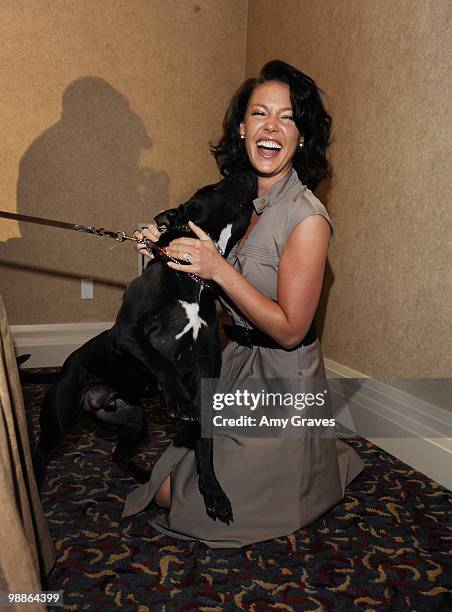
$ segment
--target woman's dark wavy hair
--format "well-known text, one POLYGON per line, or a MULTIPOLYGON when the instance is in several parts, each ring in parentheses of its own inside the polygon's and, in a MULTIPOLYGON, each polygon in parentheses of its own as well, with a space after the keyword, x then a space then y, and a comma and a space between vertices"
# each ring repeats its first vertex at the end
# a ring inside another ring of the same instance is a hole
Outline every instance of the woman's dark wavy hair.
POLYGON ((278 81, 289 85, 293 116, 298 130, 304 137, 304 147, 298 147, 293 160, 293 166, 302 182, 312 190, 327 176, 331 176, 329 163, 326 157, 326 150, 330 143, 331 117, 324 108, 319 89, 311 78, 291 65, 279 60, 274 60, 265 64, 258 77, 246 80, 234 94, 223 122, 223 135, 217 145, 211 145, 211 150, 215 158, 221 174, 225 176, 239 170, 251 167, 246 151, 244 141, 240 138, 239 124, 243 121, 249 100, 256 86, 271 81, 278 81))

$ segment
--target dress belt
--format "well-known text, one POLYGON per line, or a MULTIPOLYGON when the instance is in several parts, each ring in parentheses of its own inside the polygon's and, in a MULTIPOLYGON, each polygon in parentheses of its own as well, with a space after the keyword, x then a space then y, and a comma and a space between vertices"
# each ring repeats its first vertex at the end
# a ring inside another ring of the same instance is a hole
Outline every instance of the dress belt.
POLYGON ((283 347, 273 340, 272 338, 256 328, 249 329, 242 326, 225 324, 223 327, 226 337, 240 345, 250 347, 257 346, 265 348, 279 349, 286 351, 293 351, 302 346, 307 346, 311 344, 317 339, 317 335, 314 322, 313 321, 304 339, 295 347, 288 349, 283 347))

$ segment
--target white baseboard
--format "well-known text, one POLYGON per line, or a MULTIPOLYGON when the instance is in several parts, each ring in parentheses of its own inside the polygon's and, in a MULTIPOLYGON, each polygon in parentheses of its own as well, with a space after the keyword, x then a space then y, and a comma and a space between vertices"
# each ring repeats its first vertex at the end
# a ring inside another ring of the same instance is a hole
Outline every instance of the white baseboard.
POLYGON ((112 327, 113 322, 96 322, 92 323, 83 323, 36 325, 23 325, 11 326, 11 332, 17 356, 30 353, 31 357, 23 367, 46 367, 61 366, 68 355, 94 336, 112 327))
POLYGON ((452 491, 452 413, 384 382, 370 379, 361 373, 325 358, 325 365, 329 382, 329 388, 334 397, 347 396, 347 400, 342 410, 335 415, 338 422, 355 432, 452 491), (357 390, 356 381, 347 385, 347 379, 360 379, 364 379, 357 390))

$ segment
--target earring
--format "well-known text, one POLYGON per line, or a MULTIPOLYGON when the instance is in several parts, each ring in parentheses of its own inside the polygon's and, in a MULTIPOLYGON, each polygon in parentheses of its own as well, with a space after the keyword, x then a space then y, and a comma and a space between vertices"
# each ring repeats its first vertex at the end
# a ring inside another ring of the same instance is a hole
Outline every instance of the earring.
POLYGON ((240 137, 242 140, 245 139, 245 135, 242 133, 240 133, 240 137))
POLYGON ((303 141, 300 141, 299 146, 301 149, 304 145, 303 141))

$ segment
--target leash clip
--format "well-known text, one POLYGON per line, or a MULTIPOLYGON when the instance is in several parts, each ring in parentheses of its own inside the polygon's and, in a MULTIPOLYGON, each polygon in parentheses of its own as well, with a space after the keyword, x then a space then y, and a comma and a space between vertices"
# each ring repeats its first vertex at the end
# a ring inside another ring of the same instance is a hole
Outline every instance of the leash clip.
POLYGON ((116 232, 116 235, 115 240, 120 241, 118 242, 123 242, 127 240, 129 240, 137 242, 138 240, 135 236, 131 236, 127 235, 124 231, 119 231, 121 232, 116 232))

